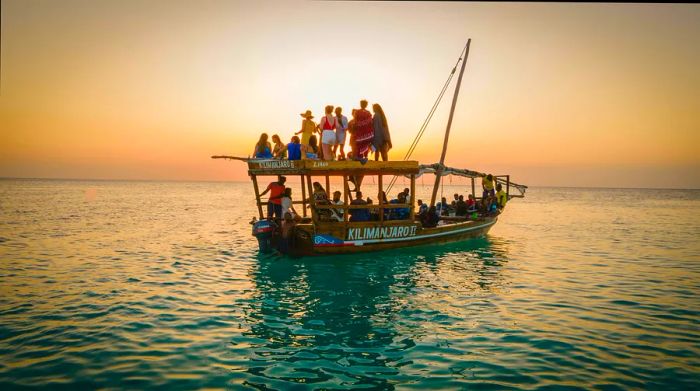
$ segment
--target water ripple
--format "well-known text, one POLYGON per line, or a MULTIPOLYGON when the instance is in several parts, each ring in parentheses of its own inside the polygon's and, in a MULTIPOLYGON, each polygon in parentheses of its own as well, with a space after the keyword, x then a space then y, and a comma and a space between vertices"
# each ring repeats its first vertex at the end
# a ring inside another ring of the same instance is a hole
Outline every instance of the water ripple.
POLYGON ((533 189, 526 199, 513 201, 488 237, 464 243, 358 256, 292 259, 257 255, 247 222, 253 209, 247 184, 202 183, 21 181, 0 180, 0 389, 36 386, 51 388, 124 388, 385 389, 700 389, 700 246, 696 240, 700 231, 700 194, 696 192, 559 189, 533 189), (614 198, 621 202, 590 207, 593 200, 614 198), (86 188, 95 189, 97 195, 90 203, 82 197, 86 188))

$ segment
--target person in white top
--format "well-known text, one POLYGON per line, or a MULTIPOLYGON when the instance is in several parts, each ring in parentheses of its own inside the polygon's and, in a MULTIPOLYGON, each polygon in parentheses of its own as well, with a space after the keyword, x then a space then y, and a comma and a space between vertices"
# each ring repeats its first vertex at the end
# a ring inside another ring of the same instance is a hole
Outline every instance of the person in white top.
POLYGON ((295 219, 298 215, 293 206, 291 197, 292 189, 287 187, 284 191, 284 194, 281 199, 282 216, 285 216, 285 213, 289 212, 295 219))
MULTIPOLYGON (((335 191, 333 194, 333 198, 331 202, 334 205, 344 205, 344 201, 340 200, 342 193, 339 191, 335 191)), ((334 218, 339 221, 343 221, 344 209, 335 209, 336 214, 335 212, 334 218)))
POLYGON ((339 148, 339 160, 345 160, 346 158, 344 150, 344 146, 346 137, 346 133, 348 126, 348 121, 347 117, 342 115, 342 107, 336 107, 335 111, 337 123, 336 136, 336 144, 333 149, 334 156, 339 148))
POLYGON ((318 127, 321 131, 321 137, 323 160, 334 160, 334 147, 336 143, 336 135, 335 131, 337 128, 337 119, 333 115, 333 105, 329 105, 325 107, 325 116, 320 119, 318 127))

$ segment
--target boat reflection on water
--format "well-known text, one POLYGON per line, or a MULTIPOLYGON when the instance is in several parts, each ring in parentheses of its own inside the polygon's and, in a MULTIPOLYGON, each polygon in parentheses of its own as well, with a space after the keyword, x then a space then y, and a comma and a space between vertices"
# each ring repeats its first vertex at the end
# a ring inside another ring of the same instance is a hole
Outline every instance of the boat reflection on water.
POLYGON ((369 256, 338 256, 294 259, 260 256, 250 273, 255 286, 250 306, 246 311, 245 335, 259 342, 251 346, 252 355, 248 371, 255 379, 248 379, 248 385, 287 389, 289 382, 311 384, 319 387, 336 387, 362 384, 382 388, 422 376, 410 356, 410 350, 436 335, 436 326, 457 316, 454 309, 442 308, 434 302, 443 291, 448 294, 477 295, 505 283, 501 276, 502 267, 507 261, 506 244, 484 238, 460 243, 420 248, 420 254, 415 254, 415 249, 373 254, 369 256))

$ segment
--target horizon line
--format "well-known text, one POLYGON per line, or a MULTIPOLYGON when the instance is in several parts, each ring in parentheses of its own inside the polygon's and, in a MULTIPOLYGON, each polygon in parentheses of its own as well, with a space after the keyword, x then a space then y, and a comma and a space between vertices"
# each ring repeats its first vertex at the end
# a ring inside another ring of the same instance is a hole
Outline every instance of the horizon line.
MULTIPOLYGON (((248 183, 251 181, 237 180, 212 180, 172 179, 115 179, 93 178, 60 178, 38 177, 6 177, 0 176, 0 180, 34 180, 57 181, 95 182, 153 182, 194 183, 248 183)), ((556 188, 579 189, 621 189, 644 190, 700 190, 700 188, 682 188, 660 187, 620 187, 598 186, 544 185, 528 185, 528 188, 556 188)), ((457 185, 445 184, 445 186, 459 186, 457 185)))

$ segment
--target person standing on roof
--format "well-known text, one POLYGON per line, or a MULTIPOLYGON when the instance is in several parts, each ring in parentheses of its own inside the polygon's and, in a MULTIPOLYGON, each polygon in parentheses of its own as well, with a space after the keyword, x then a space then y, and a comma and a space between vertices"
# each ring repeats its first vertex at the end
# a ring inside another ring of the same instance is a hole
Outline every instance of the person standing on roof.
POLYGON ((382 161, 388 161, 388 152, 392 147, 391 139, 386 118, 382 108, 380 105, 375 103, 372 108, 374 113, 373 124, 374 133, 372 143, 375 149, 375 161, 378 161, 381 154, 382 161))
POLYGON ((354 131, 356 147, 357 151, 353 150, 357 158, 367 158, 374 136, 374 132, 372 115, 366 108, 369 103, 365 100, 360 100, 360 109, 356 111, 355 120, 354 131))
POLYGON ((350 150, 347 157, 351 160, 355 160, 359 159, 357 152, 355 125, 356 123, 356 117, 357 109, 352 109, 351 113, 353 118, 348 122, 347 128, 345 132, 350 134, 349 144, 350 150))
POLYGON ((318 126, 321 131, 321 136, 323 160, 334 160, 334 148, 336 144, 336 140, 337 118, 333 116, 333 105, 329 105, 325 107, 325 115, 319 122, 318 126))
POLYGON ((299 114, 304 118, 302 122, 301 128, 295 135, 301 134, 301 145, 308 147, 310 138, 315 132, 317 127, 315 123, 312 119, 314 118, 311 111, 309 109, 304 113, 299 114))
POLYGON ((346 156, 345 155, 344 147, 346 136, 346 132, 348 128, 348 120, 346 116, 342 115, 342 107, 336 107, 335 111, 337 123, 336 136, 336 144, 333 150, 334 155, 339 148, 339 160, 345 160, 346 156))

